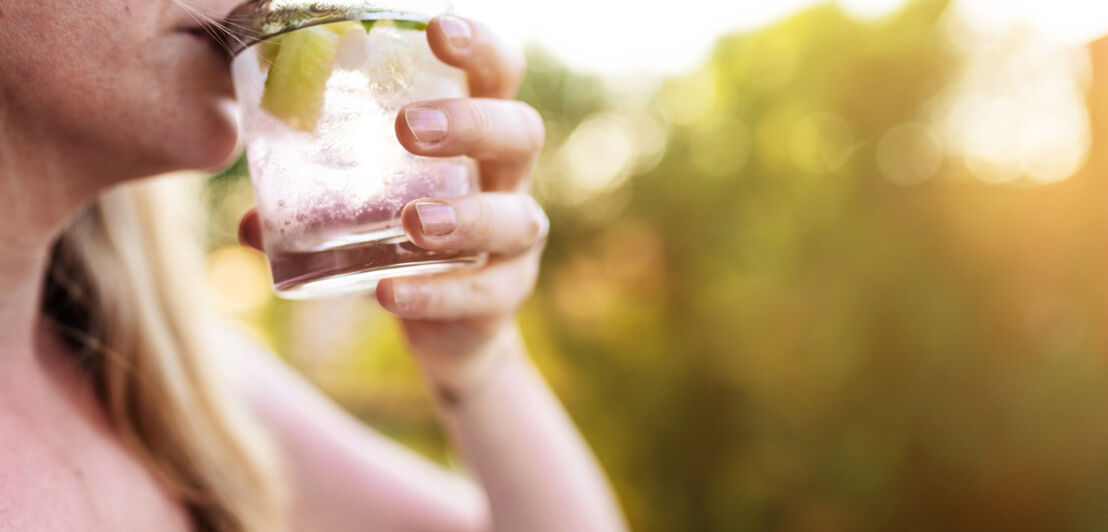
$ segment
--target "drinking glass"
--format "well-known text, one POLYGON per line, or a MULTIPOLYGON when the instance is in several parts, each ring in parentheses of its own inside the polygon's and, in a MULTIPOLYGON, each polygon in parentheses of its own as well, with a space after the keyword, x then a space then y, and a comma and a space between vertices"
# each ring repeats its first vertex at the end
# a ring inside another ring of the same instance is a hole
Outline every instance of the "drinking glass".
POLYGON ((468 158, 426 158, 408 153, 396 138, 395 123, 402 106, 420 100, 467 97, 466 74, 437 60, 428 45, 425 29, 432 16, 451 11, 450 2, 441 0, 339 0, 324 2, 288 0, 254 0, 241 5, 227 19, 225 38, 234 55, 232 71, 241 113, 241 126, 264 242, 278 296, 294 299, 307 299, 370 290, 383 278, 437 273, 484 263, 483 253, 428 251, 411 244, 400 226, 399 213, 408 202, 421 198, 462 196, 477 192, 476 174, 468 158))

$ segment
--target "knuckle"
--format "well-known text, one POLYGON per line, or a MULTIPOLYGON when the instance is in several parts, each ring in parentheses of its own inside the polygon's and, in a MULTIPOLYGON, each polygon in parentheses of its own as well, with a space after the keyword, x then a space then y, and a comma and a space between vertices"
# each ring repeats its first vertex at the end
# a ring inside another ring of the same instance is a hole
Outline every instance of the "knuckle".
POLYGON ((520 103, 520 112, 522 116, 523 132, 523 137, 525 146, 529 152, 537 152, 541 151, 545 143, 546 130, 542 115, 533 107, 526 104, 520 103))
POLYGON ((490 228, 494 226, 496 209, 488 196, 480 195, 475 198, 471 220, 466 230, 466 236, 469 241, 475 245, 480 245, 484 243, 487 238, 490 228))
POLYGON ((495 121, 489 109, 478 100, 470 99, 466 101, 466 111, 469 116, 471 124, 473 137, 472 142, 480 146, 487 146, 495 133, 495 121))
POLYGON ((485 56, 475 56, 468 62, 466 70, 470 75, 470 79, 471 85, 475 86, 479 92, 490 93, 494 92, 498 82, 496 63, 485 56))

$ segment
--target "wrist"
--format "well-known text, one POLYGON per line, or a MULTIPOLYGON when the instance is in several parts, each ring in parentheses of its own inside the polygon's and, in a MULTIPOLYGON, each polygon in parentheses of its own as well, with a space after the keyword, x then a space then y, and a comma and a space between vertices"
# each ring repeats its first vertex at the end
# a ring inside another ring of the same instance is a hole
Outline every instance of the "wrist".
POLYGON ((460 350, 456 344, 452 349, 430 349, 413 347, 417 363, 433 392, 436 400, 442 407, 457 408, 494 382, 504 367, 525 356, 525 349, 517 327, 514 322, 508 320, 478 342, 457 339, 457 343, 466 346, 460 350))

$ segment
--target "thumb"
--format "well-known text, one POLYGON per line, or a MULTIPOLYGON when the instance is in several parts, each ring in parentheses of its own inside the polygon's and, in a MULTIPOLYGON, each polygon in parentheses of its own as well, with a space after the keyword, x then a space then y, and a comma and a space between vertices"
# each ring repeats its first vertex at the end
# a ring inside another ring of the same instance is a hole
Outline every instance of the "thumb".
POLYGON ((239 224, 238 237, 240 244, 263 252, 263 245, 260 221, 256 209, 252 208, 244 215, 239 224))

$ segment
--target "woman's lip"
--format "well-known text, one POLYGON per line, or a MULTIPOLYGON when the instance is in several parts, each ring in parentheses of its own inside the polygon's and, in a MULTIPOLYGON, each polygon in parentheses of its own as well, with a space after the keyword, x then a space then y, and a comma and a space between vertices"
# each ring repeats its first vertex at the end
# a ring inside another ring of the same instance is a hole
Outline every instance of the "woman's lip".
POLYGON ((204 43, 223 54, 227 54, 226 48, 217 36, 216 31, 212 28, 197 26, 192 26, 178 30, 178 33, 185 34, 195 41, 204 43))
POLYGON ((191 28, 182 31, 195 39, 205 41, 211 41, 212 37, 208 34, 201 28, 191 28))
POLYGON ((177 28, 177 32, 182 32, 202 38, 214 40, 216 33, 216 28, 208 25, 190 25, 177 28))

